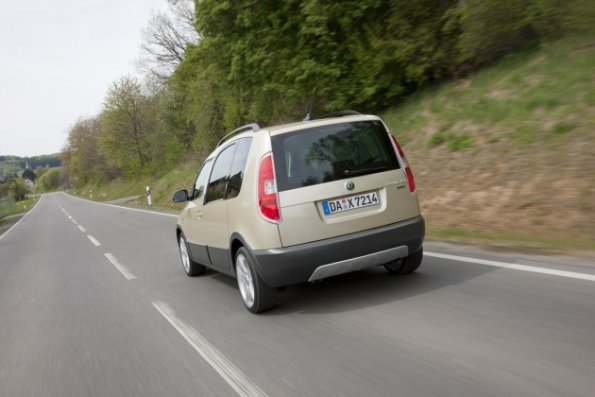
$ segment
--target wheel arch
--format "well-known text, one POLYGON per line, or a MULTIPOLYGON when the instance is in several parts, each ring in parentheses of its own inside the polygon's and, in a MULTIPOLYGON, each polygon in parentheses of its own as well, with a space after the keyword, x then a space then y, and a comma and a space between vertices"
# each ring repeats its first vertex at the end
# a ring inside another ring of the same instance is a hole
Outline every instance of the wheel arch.
MULTIPOLYGON (((230 255, 230 259, 232 266, 232 270, 234 274, 236 273, 235 264, 235 258, 238 251, 240 247, 245 247, 251 257, 252 255, 251 248, 246 242, 242 235, 234 231, 230 237, 229 247, 230 247, 229 253, 230 255)), ((255 258, 250 258, 253 260, 255 258)))

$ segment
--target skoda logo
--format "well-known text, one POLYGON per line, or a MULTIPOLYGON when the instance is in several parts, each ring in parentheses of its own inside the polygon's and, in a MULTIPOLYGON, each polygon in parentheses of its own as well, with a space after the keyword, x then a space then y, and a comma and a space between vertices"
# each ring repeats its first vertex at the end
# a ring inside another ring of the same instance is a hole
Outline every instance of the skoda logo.
POLYGON ((354 188, 355 187, 353 182, 352 181, 348 181, 346 182, 345 183, 345 188, 350 191, 352 191, 354 188))

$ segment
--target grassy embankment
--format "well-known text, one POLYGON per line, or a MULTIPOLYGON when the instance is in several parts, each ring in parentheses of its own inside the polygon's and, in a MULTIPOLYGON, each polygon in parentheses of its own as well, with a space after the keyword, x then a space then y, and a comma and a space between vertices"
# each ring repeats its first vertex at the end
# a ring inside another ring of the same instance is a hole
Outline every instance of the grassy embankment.
MULTIPOLYGON (((15 207, 12 209, 8 209, 4 214, 3 212, 3 217, 7 217, 13 215, 23 213, 30 209, 34 204, 35 202, 35 198, 33 197, 29 197, 24 200, 15 203, 15 207)), ((4 224, 6 221, 1 218, 0 219, 0 226, 4 224)))
MULTIPOLYGON (((461 80, 450 82, 419 93, 405 102, 381 115, 403 143, 416 176, 424 214, 427 220, 429 237, 487 241, 557 249, 595 249, 595 35, 579 37, 568 37, 543 46, 540 50, 508 57, 496 65, 461 80)), ((104 186, 87 186, 77 192, 88 197, 90 189, 94 191, 94 199, 107 200, 136 195, 142 196, 139 204, 144 204, 144 187, 151 184, 155 206, 176 208, 170 200, 172 194, 177 188, 191 187, 199 162, 183 166, 156 180, 147 177, 131 181, 116 181, 104 186)))
POLYGON ((534 52, 512 56, 492 67, 461 80, 452 82, 421 93, 382 116, 404 143, 418 183, 423 212, 427 219, 430 237, 497 241, 556 249, 573 248, 595 250, 595 35, 580 37, 568 37, 546 45, 534 52))
POLYGON ((179 189, 191 189, 199 167, 201 159, 197 159, 195 163, 182 165, 168 172, 159 178, 147 176, 131 179, 126 179, 118 178, 104 185, 93 184, 89 184, 81 188, 74 190, 73 193, 85 198, 91 198, 101 201, 108 201, 123 198, 138 196, 138 199, 129 202, 134 205, 146 206, 147 204, 145 193, 145 186, 151 186, 153 206, 159 208, 178 209, 183 208, 183 205, 172 203, 171 198, 174 192, 179 189))

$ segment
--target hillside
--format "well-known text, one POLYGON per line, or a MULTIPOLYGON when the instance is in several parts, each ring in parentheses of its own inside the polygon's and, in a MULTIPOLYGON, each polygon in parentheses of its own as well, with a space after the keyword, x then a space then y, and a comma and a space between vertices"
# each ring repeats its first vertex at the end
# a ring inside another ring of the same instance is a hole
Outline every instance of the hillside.
MULTIPOLYGON (((509 57, 492 67, 463 79, 424 91, 404 103, 381 115, 403 143, 414 171, 430 236, 505 241, 542 247, 595 249, 595 104, 595 36, 571 37, 547 45, 536 51, 509 57)), ((147 178, 126 182, 118 179, 103 187, 87 186, 78 192, 86 197, 92 189, 95 199, 109 199, 144 194, 144 185, 152 185, 156 205, 171 208, 170 196, 176 188, 190 187, 200 160, 198 155, 196 160, 167 174, 159 180, 147 178)))
POLYGON ((26 158, 24 157, 4 155, 0 155, 0 175, 6 175, 15 173, 24 170, 26 165, 26 160, 28 159, 30 167, 34 169, 39 166, 44 167, 48 166, 51 167, 59 167, 61 163, 60 158, 60 153, 36 156, 26 158))
POLYGON ((561 245, 595 249, 595 38, 595 36, 567 38, 548 45, 536 52, 509 57, 495 66, 467 78, 424 92, 384 115, 385 120, 403 141, 418 182, 422 205, 432 235, 448 237, 470 237, 535 242, 554 247, 561 245))

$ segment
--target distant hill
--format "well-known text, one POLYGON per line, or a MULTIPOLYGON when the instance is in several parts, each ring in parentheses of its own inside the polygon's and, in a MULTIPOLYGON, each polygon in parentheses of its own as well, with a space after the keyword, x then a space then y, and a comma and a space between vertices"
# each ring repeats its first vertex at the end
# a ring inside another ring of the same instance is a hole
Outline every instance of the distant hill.
POLYGON ((28 161, 31 168, 34 169, 39 166, 46 167, 58 167, 61 165, 60 154, 56 153, 57 154, 44 155, 29 157, 22 157, 6 155, 0 155, 0 175, 8 175, 19 172, 25 169, 26 163, 28 161))

